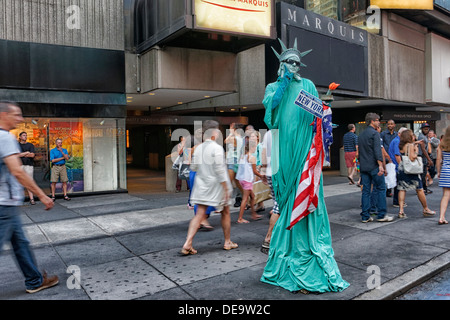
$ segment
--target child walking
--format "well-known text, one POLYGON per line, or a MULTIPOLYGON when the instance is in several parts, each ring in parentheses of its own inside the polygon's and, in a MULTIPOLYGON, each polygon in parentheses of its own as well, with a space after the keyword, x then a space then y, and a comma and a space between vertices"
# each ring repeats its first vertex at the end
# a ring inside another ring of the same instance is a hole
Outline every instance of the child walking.
POLYGON ((263 177, 256 169, 256 158, 253 154, 255 153, 257 145, 257 137, 253 131, 245 141, 245 153, 243 157, 240 162, 236 177, 239 181, 243 189, 243 197, 241 203, 239 215, 237 222, 240 223, 248 223, 250 222, 242 217, 247 206, 248 201, 250 198, 250 204, 251 214, 252 220, 260 220, 262 216, 257 214, 255 210, 255 196, 253 192, 253 182, 256 176, 262 179, 263 177))

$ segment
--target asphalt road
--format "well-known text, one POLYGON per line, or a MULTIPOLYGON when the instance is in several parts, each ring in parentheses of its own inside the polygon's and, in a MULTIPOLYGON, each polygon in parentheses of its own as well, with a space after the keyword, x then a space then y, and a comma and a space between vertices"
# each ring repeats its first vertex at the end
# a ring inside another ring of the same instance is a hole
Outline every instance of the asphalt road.
POLYGON ((443 271, 427 281, 418 286, 415 287, 403 295, 397 298, 396 300, 450 300, 450 268, 443 271))

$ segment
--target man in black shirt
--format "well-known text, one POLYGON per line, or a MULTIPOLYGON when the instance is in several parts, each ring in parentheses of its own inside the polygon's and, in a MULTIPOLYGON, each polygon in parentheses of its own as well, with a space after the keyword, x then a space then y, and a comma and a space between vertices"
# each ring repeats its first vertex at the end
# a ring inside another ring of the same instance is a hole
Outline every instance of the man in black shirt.
POLYGON ((385 176, 385 172, 381 147, 381 140, 380 135, 377 130, 380 124, 379 116, 374 113, 368 113, 365 119, 368 126, 358 137, 359 154, 361 178, 361 182, 363 186, 362 195, 362 209, 361 216, 364 223, 374 221, 370 216, 371 198, 371 190, 373 184, 373 190, 377 204, 378 212, 377 221, 382 222, 393 221, 392 217, 386 215, 387 209, 385 194, 386 194, 385 176))
MULTIPOLYGON (((25 172, 32 178, 34 174, 34 166, 35 148, 32 143, 27 142, 27 133, 22 131, 19 135, 19 145, 22 152, 18 155, 22 162, 22 166, 25 172)), ((31 205, 35 205, 35 202, 33 193, 27 189, 31 205)))

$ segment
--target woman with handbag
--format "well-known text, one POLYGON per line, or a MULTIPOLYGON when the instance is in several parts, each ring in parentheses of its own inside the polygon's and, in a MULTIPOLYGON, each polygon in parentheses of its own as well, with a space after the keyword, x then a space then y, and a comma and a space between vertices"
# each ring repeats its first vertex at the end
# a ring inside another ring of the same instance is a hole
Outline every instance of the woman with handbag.
POLYGON ((421 179, 420 174, 423 167, 421 159, 418 155, 418 145, 414 141, 414 136, 412 131, 409 129, 402 132, 400 136, 400 142, 399 147, 402 160, 399 165, 398 170, 398 179, 397 188, 399 192, 398 196, 400 208, 398 218, 406 218, 406 214, 404 212, 404 202, 407 189, 408 190, 415 190, 419 200, 423 208, 423 217, 434 216, 436 212, 428 209, 426 197, 423 188, 423 182, 421 179))

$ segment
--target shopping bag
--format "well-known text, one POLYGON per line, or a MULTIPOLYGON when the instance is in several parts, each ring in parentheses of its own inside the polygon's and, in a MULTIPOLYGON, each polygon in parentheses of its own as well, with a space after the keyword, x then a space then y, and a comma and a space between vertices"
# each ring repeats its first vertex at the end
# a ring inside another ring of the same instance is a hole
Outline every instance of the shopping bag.
POLYGON ((182 180, 189 180, 190 170, 190 168, 189 164, 181 164, 179 168, 178 177, 182 180))
POLYGON ((261 179, 257 181, 253 182, 253 192, 255 195, 255 203, 258 203, 272 198, 271 195, 271 191, 269 185, 264 184, 261 179))
POLYGON ((179 154, 175 160, 172 165, 172 169, 175 170, 179 171, 181 163, 182 163, 182 158, 179 154))
POLYGON ((385 180, 387 188, 390 189, 396 187, 397 183, 396 176, 396 169, 395 164, 391 163, 387 163, 389 164, 386 164, 387 176, 385 176, 385 180))

